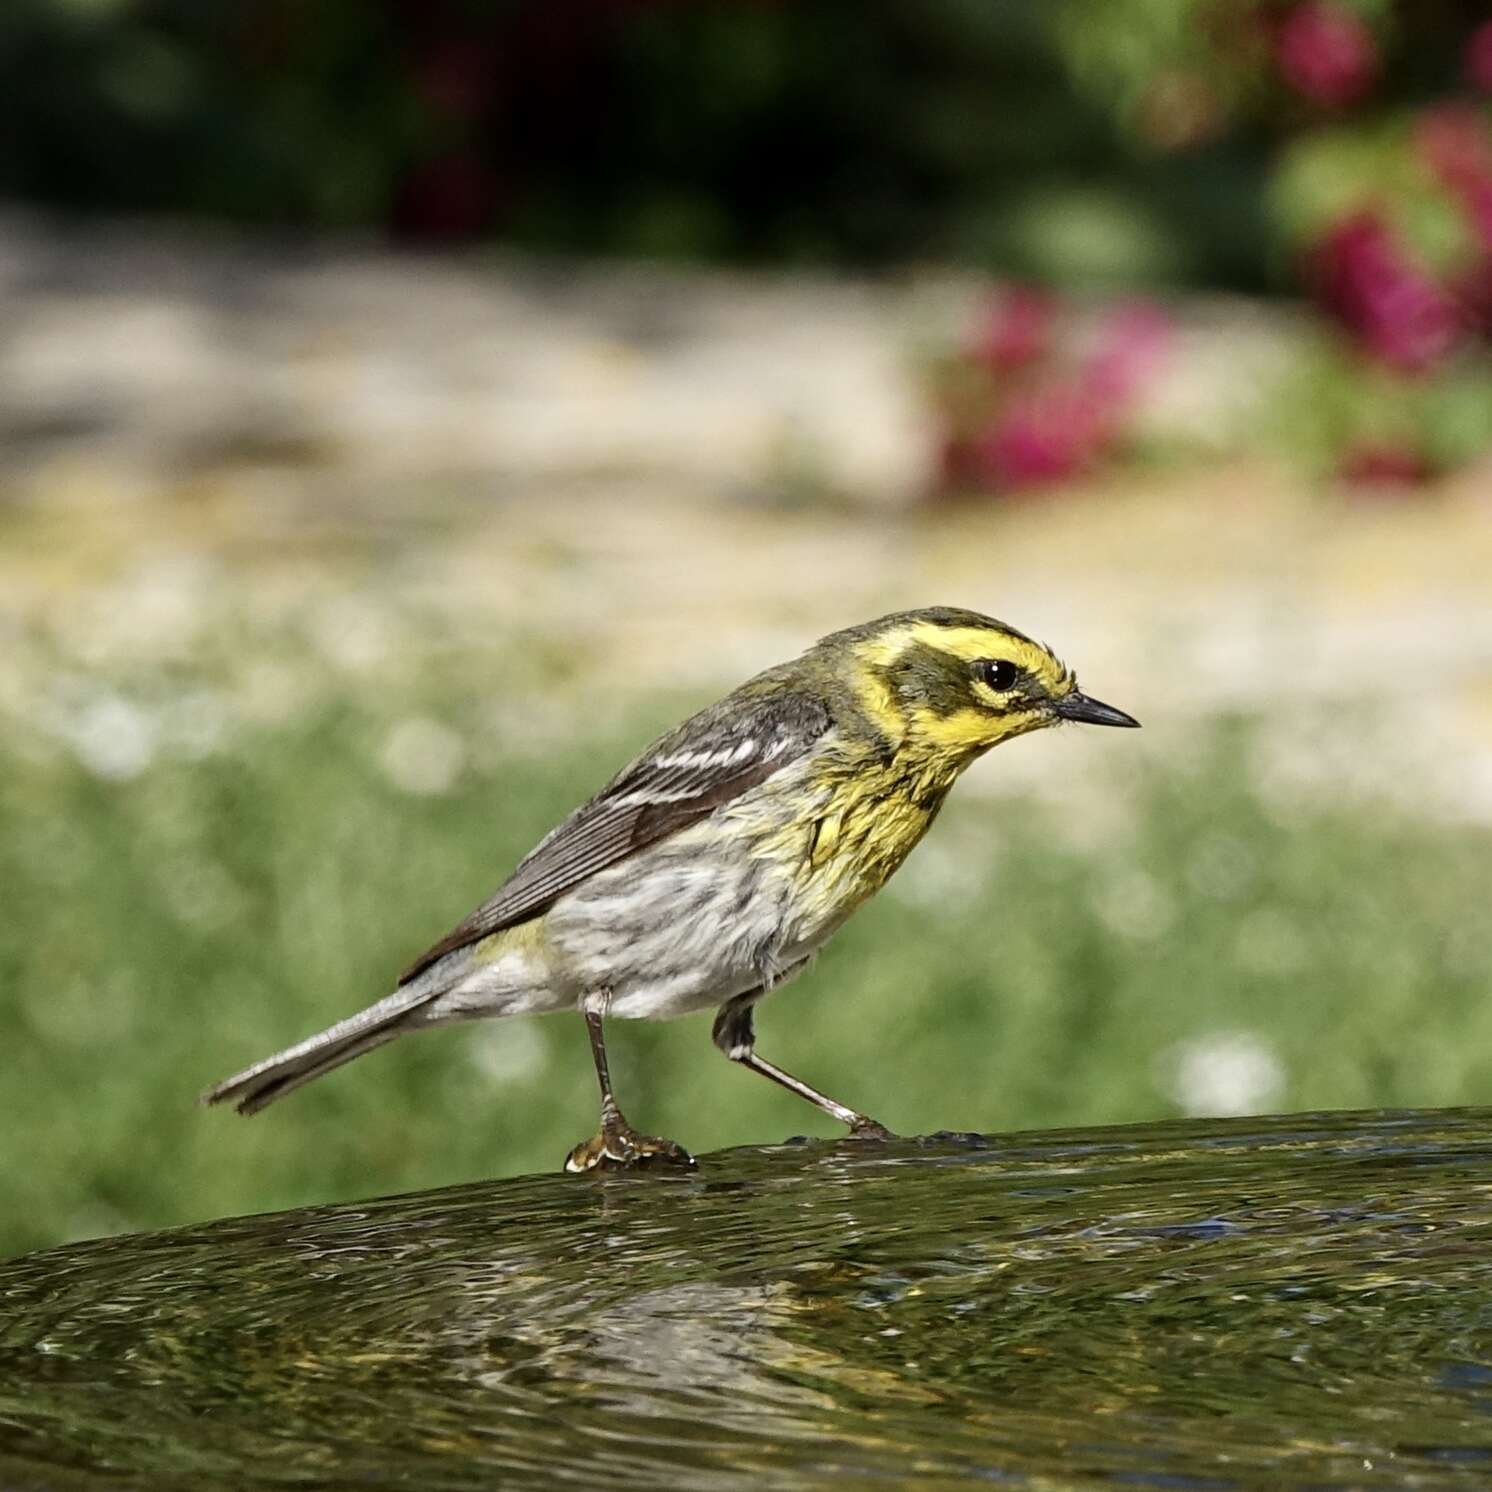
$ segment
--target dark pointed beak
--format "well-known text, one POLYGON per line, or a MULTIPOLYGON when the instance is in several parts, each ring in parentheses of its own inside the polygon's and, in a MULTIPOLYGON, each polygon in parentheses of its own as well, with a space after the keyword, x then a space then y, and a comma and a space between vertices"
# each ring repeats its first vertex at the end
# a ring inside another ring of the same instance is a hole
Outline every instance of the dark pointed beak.
POLYGON ((1056 702, 1054 707, 1056 715, 1061 719, 1089 724, 1118 727, 1139 728, 1140 722, 1121 710, 1078 692, 1074 691, 1056 702))

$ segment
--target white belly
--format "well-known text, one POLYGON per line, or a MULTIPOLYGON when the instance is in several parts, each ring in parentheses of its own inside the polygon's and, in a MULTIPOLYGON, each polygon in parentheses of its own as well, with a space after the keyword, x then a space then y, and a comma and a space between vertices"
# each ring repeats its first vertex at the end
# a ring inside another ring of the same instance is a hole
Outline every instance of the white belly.
POLYGON ((595 876, 559 899, 546 915, 546 933, 556 966, 578 999, 604 989, 611 991, 609 1014, 625 1018, 667 1018, 718 1005, 733 996, 775 981, 815 950, 793 939, 789 877, 772 864, 743 854, 702 856, 694 839, 699 830, 686 830, 595 876))

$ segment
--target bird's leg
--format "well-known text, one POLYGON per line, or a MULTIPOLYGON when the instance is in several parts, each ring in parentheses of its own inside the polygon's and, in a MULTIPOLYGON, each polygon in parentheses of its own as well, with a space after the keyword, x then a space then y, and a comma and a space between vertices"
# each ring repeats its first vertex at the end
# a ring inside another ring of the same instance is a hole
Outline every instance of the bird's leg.
POLYGON ((600 1169, 626 1168, 657 1163, 694 1166, 693 1158, 681 1147, 669 1140, 641 1134, 632 1129, 620 1111, 612 1090, 603 1032, 603 1018, 610 1001, 610 991, 586 997, 583 1008, 601 1095, 600 1127, 595 1136, 573 1148, 565 1160, 565 1170, 572 1173, 600 1169))
POLYGON ((764 991, 753 990, 734 998, 721 1008, 713 1026, 712 1035, 714 1042, 729 1058, 775 1082, 850 1128, 850 1138, 885 1141, 895 1137, 892 1132, 875 1120, 857 1112, 820 1092, 801 1080, 755 1054, 754 1041, 753 1005, 764 991))

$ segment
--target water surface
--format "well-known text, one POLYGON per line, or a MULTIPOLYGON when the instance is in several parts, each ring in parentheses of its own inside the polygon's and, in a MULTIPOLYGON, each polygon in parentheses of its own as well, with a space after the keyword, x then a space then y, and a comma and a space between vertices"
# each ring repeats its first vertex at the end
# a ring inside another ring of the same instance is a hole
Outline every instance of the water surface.
POLYGON ((539 1177, 246 1219, 56 1249, 0 1264, 0 1487, 493 1487, 748 1488, 848 1482, 1190 1488, 1492 1487, 1492 1110, 1299 1116, 996 1137, 938 1137, 881 1147, 816 1142, 708 1155, 694 1176, 539 1177))

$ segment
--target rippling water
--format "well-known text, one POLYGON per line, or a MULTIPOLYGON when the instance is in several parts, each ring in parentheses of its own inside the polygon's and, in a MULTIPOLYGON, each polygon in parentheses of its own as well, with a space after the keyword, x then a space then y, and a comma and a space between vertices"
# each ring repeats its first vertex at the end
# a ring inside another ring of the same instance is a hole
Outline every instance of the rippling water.
POLYGON ((135 1480, 153 1487, 402 1486, 436 1489, 571 1485, 685 1489, 819 1485, 842 1480, 1063 1487, 1088 1483, 1173 1489, 1492 1486, 1492 1110, 1290 1117, 1004 1137, 944 1136, 880 1147, 815 1142, 708 1156, 692 1177, 543 1177, 241 1220, 54 1250, 0 1264, 0 1487, 88 1488, 135 1480))

